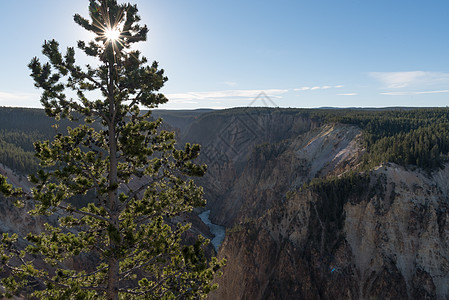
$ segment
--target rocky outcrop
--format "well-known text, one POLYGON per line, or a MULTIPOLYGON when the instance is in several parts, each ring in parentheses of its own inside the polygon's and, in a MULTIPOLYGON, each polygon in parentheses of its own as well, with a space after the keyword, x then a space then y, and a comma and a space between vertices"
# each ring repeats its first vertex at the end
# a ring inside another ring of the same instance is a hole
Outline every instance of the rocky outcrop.
POLYGON ((223 277, 218 280, 220 287, 209 299, 449 299, 449 192, 448 185, 449 167, 430 174, 417 169, 411 170, 392 164, 385 164, 363 174, 345 174, 350 167, 358 163, 359 154, 363 151, 357 142, 357 129, 338 125, 328 125, 309 133, 289 144, 285 151, 265 163, 249 164, 243 174, 260 174, 252 181, 239 186, 244 199, 243 210, 228 233, 218 255, 229 259, 223 277), (301 189, 297 187, 309 177, 337 175, 341 178, 326 181, 317 188, 312 185, 301 189), (286 198, 280 193, 290 187, 291 191, 286 198), (287 156, 291 158, 290 165, 281 163, 287 156), (273 186, 281 190, 273 192, 273 186), (264 203, 272 203, 270 208, 264 203))
MULTIPOLYGON (((448 168, 437 172, 431 176, 418 170, 410 171, 395 165, 385 165, 372 172, 372 177, 383 181, 381 193, 377 193, 357 204, 346 204, 345 209, 346 216, 344 229, 346 240, 351 251, 360 283, 359 287, 363 296, 376 287, 376 282, 370 282, 374 274, 380 274, 388 270, 389 265, 394 266, 403 282, 407 298, 432 298, 445 299, 449 297, 449 200, 447 186, 448 168)), ((388 280, 388 276, 378 277, 384 280, 388 280)), ((392 282, 386 281, 389 287, 392 282)))

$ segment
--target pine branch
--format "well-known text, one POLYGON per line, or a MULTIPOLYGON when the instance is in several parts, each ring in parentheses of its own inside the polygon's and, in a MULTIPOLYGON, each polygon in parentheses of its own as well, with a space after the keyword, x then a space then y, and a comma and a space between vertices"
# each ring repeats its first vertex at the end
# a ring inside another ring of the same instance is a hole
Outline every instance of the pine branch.
POLYGON ((91 217, 101 221, 103 221, 110 224, 113 224, 111 219, 106 218, 99 215, 83 211, 82 211, 71 206, 70 207, 60 204, 56 206, 56 207, 66 211, 70 213, 76 213, 82 215, 91 217))
POLYGON ((121 206, 119 207, 119 211, 123 211, 128 205, 131 201, 135 200, 135 199, 138 195, 138 194, 142 192, 148 188, 156 182, 157 182, 166 177, 167 176, 163 175, 161 176, 156 178, 152 178, 152 181, 144 184, 140 186, 137 190, 133 190, 133 192, 129 195, 128 196, 127 200, 123 202, 121 206))

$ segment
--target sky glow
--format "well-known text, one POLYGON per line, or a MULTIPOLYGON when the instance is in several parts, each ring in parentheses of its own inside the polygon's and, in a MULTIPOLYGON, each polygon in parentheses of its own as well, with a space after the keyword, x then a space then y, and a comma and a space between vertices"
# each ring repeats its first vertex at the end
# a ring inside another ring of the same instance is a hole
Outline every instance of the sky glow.
MULTIPOLYGON (((157 60, 169 79, 162 91, 171 101, 160 107, 169 109, 224 108, 259 104, 252 101, 261 93, 269 97, 276 106, 285 107, 375 107, 398 106, 447 106, 449 102, 449 0, 420 1, 416 0, 378 1, 327 0, 319 1, 286 0, 276 1, 199 0, 185 1, 128 0, 137 5, 142 21, 150 29, 147 41, 137 47, 150 61, 157 60)), ((22 1, 1 1, 0 8, 4 13, 0 25, 8 30, 3 31, 4 40, 12 43, 0 49, 0 106, 24 106, 39 107, 40 91, 34 88, 27 65, 34 55, 42 59, 41 46, 44 41, 54 38, 61 43, 61 49, 74 45, 81 39, 88 41, 91 37, 72 21, 76 12, 87 18, 89 1, 26 0, 22 1), (22 14, 23 23, 18 23, 14 11, 22 14), (26 34, 33 27, 33 35, 26 34)), ((78 54, 78 64, 94 63, 78 54)))

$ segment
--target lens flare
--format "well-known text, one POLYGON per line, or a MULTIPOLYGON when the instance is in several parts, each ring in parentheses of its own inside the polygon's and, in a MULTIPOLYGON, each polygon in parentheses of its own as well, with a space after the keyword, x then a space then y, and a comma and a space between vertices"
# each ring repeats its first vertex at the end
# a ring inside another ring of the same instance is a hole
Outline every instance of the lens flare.
POLYGON ((115 41, 119 39, 121 32, 117 28, 111 29, 109 28, 105 30, 104 34, 108 41, 115 41))

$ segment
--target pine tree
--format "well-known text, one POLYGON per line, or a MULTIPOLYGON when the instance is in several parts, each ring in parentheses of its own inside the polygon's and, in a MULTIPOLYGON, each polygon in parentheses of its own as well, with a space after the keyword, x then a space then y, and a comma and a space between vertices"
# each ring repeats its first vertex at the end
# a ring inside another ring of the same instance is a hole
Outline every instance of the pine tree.
POLYGON ((118 299, 187 299, 204 297, 213 287, 212 279, 224 262, 213 258, 208 262, 203 252, 205 240, 199 236, 196 244, 188 246, 182 245, 181 236, 191 225, 172 222, 172 218, 205 204, 202 188, 195 185, 189 177, 203 175, 206 167, 192 162, 199 154, 199 146, 187 144, 181 150, 176 147, 174 133, 159 129, 162 120, 151 121, 151 111, 141 111, 142 106, 151 109, 168 101, 159 91, 167 79, 156 61, 149 66, 145 57, 131 47, 134 43, 145 41, 148 29, 140 25, 137 6, 128 4, 119 4, 113 0, 90 0, 90 20, 75 14, 74 21, 96 37, 90 42, 79 41, 77 46, 88 56, 98 59, 98 66, 87 65, 83 68, 75 64, 75 49, 69 47, 64 55, 60 52, 58 42, 53 40, 44 42, 43 51, 49 62, 43 63, 37 58, 33 58, 29 65, 35 86, 43 90, 41 101, 47 114, 57 120, 65 118, 77 121, 78 126, 69 129, 67 134, 57 134, 52 141, 36 142, 34 148, 43 168, 30 178, 35 187, 29 195, 8 185, 5 177, 0 177, 0 191, 6 195, 28 197, 34 204, 31 214, 57 217, 55 224, 45 224, 45 232, 31 233, 26 237, 28 245, 24 251, 15 250, 16 235, 3 234, 0 250, 3 267, 12 275, 2 280, 3 285, 10 295, 36 283, 39 287, 32 292, 32 296, 42 299, 91 299, 95 298, 118 299), (95 197, 84 207, 72 199, 89 193, 95 197), (92 266, 74 267, 73 261, 85 261, 87 257, 93 262, 92 266), (65 90, 75 91, 72 99, 65 90))

